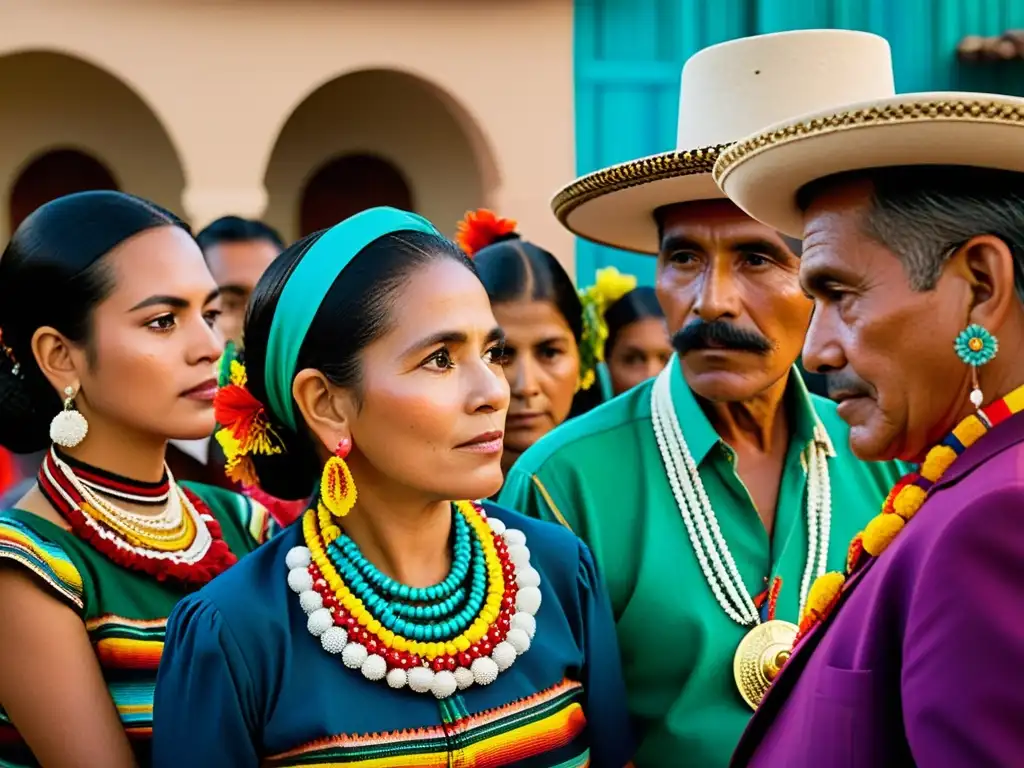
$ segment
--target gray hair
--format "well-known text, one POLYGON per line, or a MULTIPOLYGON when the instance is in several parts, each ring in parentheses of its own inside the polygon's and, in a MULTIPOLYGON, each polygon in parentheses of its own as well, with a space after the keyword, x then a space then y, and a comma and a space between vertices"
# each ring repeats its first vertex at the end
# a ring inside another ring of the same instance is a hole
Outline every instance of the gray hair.
POLYGON ((804 211, 816 197, 840 184, 861 180, 872 183, 871 205, 862 222, 864 233, 891 251, 903 262, 911 287, 918 291, 933 290, 944 266, 956 250, 972 237, 985 234, 997 236, 1005 242, 1013 254, 1016 293, 1024 300, 1024 174, 976 168, 948 166, 923 166, 879 169, 841 174, 811 183, 800 190, 797 202, 804 211))

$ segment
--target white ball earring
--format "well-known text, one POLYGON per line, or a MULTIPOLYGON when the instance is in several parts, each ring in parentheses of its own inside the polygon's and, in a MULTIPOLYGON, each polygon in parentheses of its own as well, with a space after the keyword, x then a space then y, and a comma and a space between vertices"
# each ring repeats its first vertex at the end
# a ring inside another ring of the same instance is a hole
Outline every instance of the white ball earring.
POLYGON ((69 386, 64 389, 65 398, 63 410, 56 415, 51 422, 49 432, 51 441, 57 445, 66 448, 74 448, 84 440, 88 432, 88 423, 84 416, 74 408, 74 402, 75 390, 69 386))

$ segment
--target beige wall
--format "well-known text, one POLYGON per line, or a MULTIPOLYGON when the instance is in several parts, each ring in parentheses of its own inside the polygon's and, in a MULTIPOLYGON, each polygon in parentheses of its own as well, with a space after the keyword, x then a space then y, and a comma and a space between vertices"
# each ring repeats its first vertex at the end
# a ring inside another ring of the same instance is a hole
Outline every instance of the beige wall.
MULTIPOLYGON (((32 49, 65 53, 95 64, 127 85, 148 105, 169 138, 162 141, 137 113, 120 126, 103 123, 104 112, 131 114, 130 98, 122 91, 116 111, 90 94, 69 99, 48 88, 70 88, 68 77, 45 87, 34 77, 32 98, 47 92, 43 105, 31 106, 47 125, 39 134, 77 132, 72 147, 94 142, 94 153, 110 165, 128 191, 173 197, 174 171, 168 160, 176 151, 185 185, 178 208, 200 226, 220 214, 267 215, 281 226, 296 215, 298 186, 316 164, 314 147, 328 156, 370 139, 409 176, 423 211, 446 231, 468 205, 488 205, 519 220, 522 231, 572 265, 572 241, 548 212, 550 193, 573 176, 572 0, 317 0, 144 0, 0 0, 0 56, 32 49), (388 84, 377 74, 343 77, 366 70, 398 70, 421 82, 392 75, 388 84), (429 132, 416 122, 406 98, 429 116, 429 132), (374 77, 402 98, 388 99, 384 89, 369 89, 374 77), (151 148, 161 164, 149 172, 151 148), (374 126, 368 116, 377 114, 383 121, 374 126)), ((0 146, 0 189, 7 190, 12 176, 28 157, 15 161, 16 149, 0 146)), ((0 140, 6 141, 22 114, 3 101, 0 140)), ((0 94, 19 89, 0 61, 0 94)), ((11 146, 26 147, 32 142, 21 136, 11 146)))
POLYGON ((468 208, 476 207, 484 197, 482 171, 465 131, 439 98, 434 87, 408 75, 389 71, 362 71, 332 81, 307 99, 295 112, 280 135, 269 162, 265 182, 269 197, 266 219, 292 239, 299 234, 295 229, 298 206, 305 184, 325 161, 350 152, 379 155, 400 169, 408 182, 416 210, 436 224, 442 231, 453 235, 456 223, 468 208))

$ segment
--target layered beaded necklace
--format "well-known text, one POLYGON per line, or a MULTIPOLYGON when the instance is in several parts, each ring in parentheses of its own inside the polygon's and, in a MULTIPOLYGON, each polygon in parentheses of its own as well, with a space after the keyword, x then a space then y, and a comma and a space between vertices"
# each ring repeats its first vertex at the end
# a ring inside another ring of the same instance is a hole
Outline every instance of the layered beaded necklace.
MULTIPOLYGON (((796 625, 772 619, 763 623, 757 606, 747 590, 722 532, 683 434, 671 397, 672 367, 680 364, 675 355, 671 361, 657 378, 652 388, 651 402, 653 430, 671 489, 702 572, 718 603, 729 618, 741 626, 752 628, 738 648, 734 666, 741 695, 755 707, 781 662, 776 663, 775 657, 766 661, 765 653, 780 653, 797 633, 796 625), (741 659, 747 659, 757 668, 751 672, 740 672, 741 659)), ((827 460, 831 452, 831 443, 821 424, 814 428, 814 439, 804 456, 808 471, 806 514, 808 549, 799 595, 801 613, 813 579, 825 573, 829 546, 831 514, 831 491, 827 460)))
POLYGON ((160 483, 144 483, 115 475, 70 459, 53 447, 44 459, 37 479, 40 490, 52 505, 68 522, 73 532, 117 565, 153 576, 159 581, 170 580, 193 585, 206 583, 234 563, 236 559, 222 539, 220 526, 202 501, 189 491, 177 485, 167 470, 160 483), (141 514, 118 506, 106 497, 113 497, 145 506, 165 505, 161 511, 151 514, 141 514))
POLYGON ((341 656, 342 663, 372 681, 384 680, 394 689, 406 688, 443 699, 472 685, 488 685, 529 649, 536 630, 535 616, 541 604, 540 574, 532 567, 524 533, 487 516, 479 506, 464 501, 454 505, 452 569, 444 580, 430 587, 415 588, 400 584, 377 569, 361 553, 322 502, 306 512, 301 521, 305 546, 294 547, 286 554, 287 579, 307 617, 307 629, 328 653, 341 656))

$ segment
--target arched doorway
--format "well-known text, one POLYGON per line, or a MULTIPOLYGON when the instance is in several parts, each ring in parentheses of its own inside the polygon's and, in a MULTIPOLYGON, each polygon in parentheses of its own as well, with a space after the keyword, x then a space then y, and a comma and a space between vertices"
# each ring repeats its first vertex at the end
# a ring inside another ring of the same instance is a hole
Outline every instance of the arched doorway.
POLYGON ((445 91, 422 77, 391 69, 353 71, 325 83, 300 102, 283 126, 269 158, 265 178, 268 200, 265 219, 292 239, 326 223, 335 224, 344 214, 382 202, 394 205, 405 200, 402 185, 408 193, 407 206, 435 223, 442 232, 454 233, 457 222, 467 210, 488 204, 498 184, 495 157, 474 118, 445 91), (309 198, 317 194, 322 214, 313 224, 309 198), (313 184, 324 184, 319 191, 313 184))
POLYGON ((10 190, 9 219, 12 233, 26 217, 43 204, 58 197, 76 192, 100 189, 116 191, 119 187, 108 167, 90 155, 73 149, 59 149, 48 152, 32 161, 19 175, 10 190))
POLYGON ((300 237, 331 226, 340 221, 363 210, 377 206, 389 206, 405 210, 415 210, 411 189, 401 171, 393 164, 381 157, 370 154, 350 154, 328 161, 315 172, 306 185, 301 198, 299 230, 300 237))
POLYGON ((47 198, 81 188, 115 187, 151 200, 172 210, 180 211, 185 177, 176 151, 165 128, 144 99, 115 74, 79 58, 57 51, 22 51, 0 56, 0 157, 0 240, 5 240, 19 220, 47 198))

